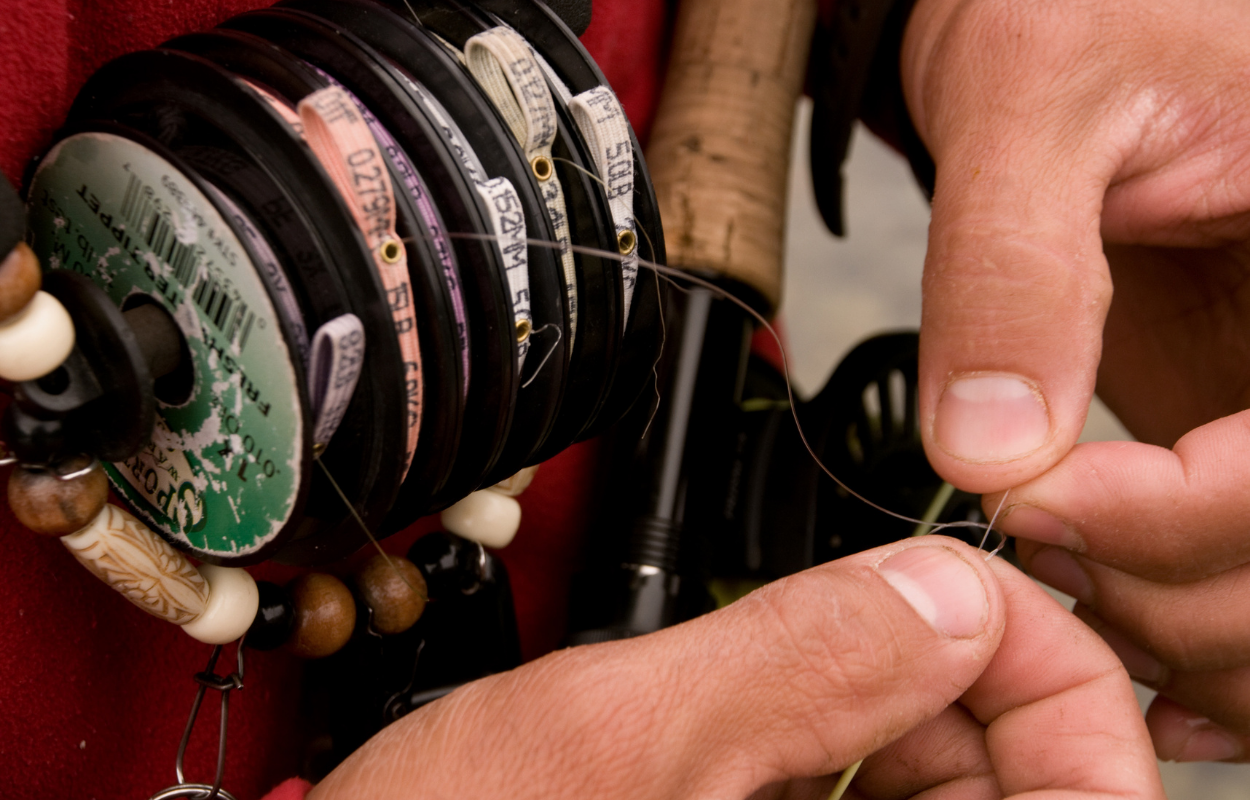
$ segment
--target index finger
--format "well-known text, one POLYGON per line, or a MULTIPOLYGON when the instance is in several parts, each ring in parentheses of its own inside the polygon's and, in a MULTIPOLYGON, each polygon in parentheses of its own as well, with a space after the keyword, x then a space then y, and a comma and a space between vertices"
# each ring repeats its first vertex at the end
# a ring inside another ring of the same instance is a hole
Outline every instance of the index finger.
MULTIPOLYGON (((1152 580, 1170 583, 1194 581, 1250 561, 1250 537, 1245 536, 1250 516, 1250 498, 1244 490, 1250 483, 1250 465, 1243 456, 1250 444, 1250 412, 1241 412, 1201 426, 1180 439, 1172 449, 1134 442, 1095 442, 1079 444, 1048 472, 1012 490, 1000 526, 1009 535, 1072 549, 1094 560, 1152 580)), ((995 507, 1002 495, 986 496, 986 507, 995 507)))
POLYGON ((1104 642, 1015 568, 999 560, 992 563, 1006 599, 1007 622, 1001 645, 985 671, 960 701, 986 727, 986 746, 1004 796, 1041 791, 1092 793, 1118 797, 1165 798, 1152 745, 1126 672, 1104 642))

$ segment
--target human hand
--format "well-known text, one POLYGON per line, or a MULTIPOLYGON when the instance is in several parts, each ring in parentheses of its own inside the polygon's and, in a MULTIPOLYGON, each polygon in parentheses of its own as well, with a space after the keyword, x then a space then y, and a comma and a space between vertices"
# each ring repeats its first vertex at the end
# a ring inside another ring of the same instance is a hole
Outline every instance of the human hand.
POLYGON ((310 800, 421 798, 717 798, 827 798, 837 775, 827 776, 880 749, 861 769, 847 797, 905 797, 930 789, 979 797, 1009 795, 1045 788, 1049 797, 1163 798, 1157 770, 1127 677, 1105 645, 1012 567, 952 540, 933 536, 868 551, 776 582, 711 615, 638 639, 562 650, 511 672, 479 681, 391 725, 345 762, 309 795, 310 800))
POLYGON ((959 487, 984 493, 990 512, 1012 486, 1000 527, 1017 537, 1021 558, 1036 576, 1081 600, 1077 613, 1107 638, 1134 676, 1173 700, 1158 699, 1147 716, 1159 756, 1184 760, 1250 758, 1250 483, 1250 390, 1245 377, 1250 346, 1250 107, 1244 97, 1250 70, 1250 6, 1234 0, 1063 0, 920 0, 908 28, 901 64, 909 109, 938 167, 924 288, 919 397, 926 450, 937 471, 959 487), (1140 442, 1076 444, 1094 387, 1140 442))

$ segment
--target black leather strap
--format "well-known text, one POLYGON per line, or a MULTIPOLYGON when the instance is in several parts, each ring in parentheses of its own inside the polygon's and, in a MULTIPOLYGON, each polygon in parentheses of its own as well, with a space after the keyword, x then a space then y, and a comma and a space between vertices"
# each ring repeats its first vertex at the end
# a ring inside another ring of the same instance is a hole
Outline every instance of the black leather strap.
POLYGON ((25 227, 25 208, 17 192, 4 176, 0 173, 0 262, 10 254, 14 247, 24 239, 25 227))
POLYGON ((828 228, 838 236, 844 233, 843 211, 844 201, 842 166, 848 154, 853 123, 858 117, 904 153, 926 194, 932 197, 935 167, 909 118, 903 96, 899 71, 899 55, 903 33, 915 0, 835 0, 836 6, 832 19, 819 23, 813 41, 810 84, 814 107, 811 129, 811 170, 818 208, 828 228))

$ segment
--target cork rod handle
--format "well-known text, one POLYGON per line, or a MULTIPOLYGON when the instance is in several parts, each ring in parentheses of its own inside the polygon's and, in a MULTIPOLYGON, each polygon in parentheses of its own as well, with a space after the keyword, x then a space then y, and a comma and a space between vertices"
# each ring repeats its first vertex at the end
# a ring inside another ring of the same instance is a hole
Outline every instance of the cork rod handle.
POLYGON ((739 280, 755 289, 775 308, 780 299, 785 200, 794 105, 802 89, 816 15, 816 0, 681 0, 669 68, 647 154, 663 220, 669 265, 739 280))

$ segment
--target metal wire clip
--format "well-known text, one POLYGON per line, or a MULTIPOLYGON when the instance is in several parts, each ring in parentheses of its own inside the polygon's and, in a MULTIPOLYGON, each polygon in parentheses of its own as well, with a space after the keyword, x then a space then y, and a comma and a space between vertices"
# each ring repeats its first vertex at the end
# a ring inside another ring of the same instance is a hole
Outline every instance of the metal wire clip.
POLYGON ((213 648, 205 670, 194 675, 194 679, 199 685, 184 732, 177 751, 175 770, 178 783, 153 795, 149 800, 237 800, 232 794, 221 788, 225 767, 229 699, 231 691, 243 688, 244 660, 242 640, 237 645, 237 668, 235 672, 225 675, 216 674, 215 668, 224 646, 218 644, 213 648), (184 760, 187 747, 206 693, 210 688, 219 691, 222 699, 216 775, 213 784, 187 783, 184 774, 184 760))

